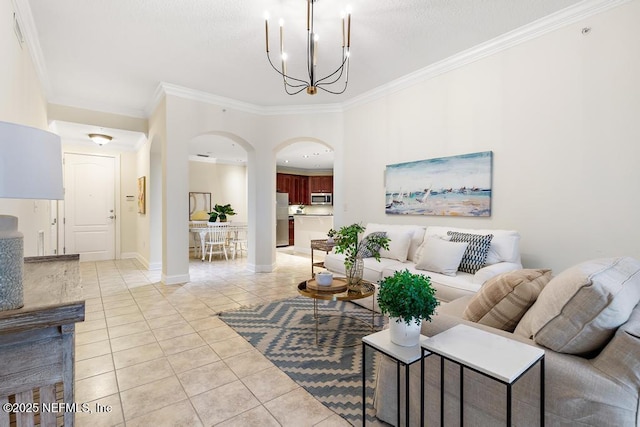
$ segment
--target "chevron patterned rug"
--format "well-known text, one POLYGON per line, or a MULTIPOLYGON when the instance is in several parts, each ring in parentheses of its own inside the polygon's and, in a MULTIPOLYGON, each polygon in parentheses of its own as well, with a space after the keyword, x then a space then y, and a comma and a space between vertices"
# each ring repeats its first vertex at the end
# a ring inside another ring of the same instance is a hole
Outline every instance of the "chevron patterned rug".
MULTIPOLYGON (((221 313, 220 318, 242 336, 280 369, 325 405, 354 425, 362 425, 362 351, 361 338, 371 333, 371 312, 349 302, 319 301, 318 345, 316 345, 315 320, 313 314, 313 299, 300 296, 295 298, 221 313)), ((369 349, 366 353, 367 381, 367 424, 378 424, 373 411, 373 391, 379 354, 369 349)), ((380 331, 384 317, 375 314, 375 328, 380 331)))

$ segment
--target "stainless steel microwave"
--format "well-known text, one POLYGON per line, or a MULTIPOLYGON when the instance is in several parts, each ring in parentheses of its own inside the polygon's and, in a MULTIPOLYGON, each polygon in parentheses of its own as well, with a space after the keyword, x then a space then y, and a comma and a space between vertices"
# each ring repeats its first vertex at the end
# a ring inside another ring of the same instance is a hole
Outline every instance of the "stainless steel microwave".
POLYGON ((332 193, 311 193, 311 205, 332 205, 333 201, 332 197, 332 193))

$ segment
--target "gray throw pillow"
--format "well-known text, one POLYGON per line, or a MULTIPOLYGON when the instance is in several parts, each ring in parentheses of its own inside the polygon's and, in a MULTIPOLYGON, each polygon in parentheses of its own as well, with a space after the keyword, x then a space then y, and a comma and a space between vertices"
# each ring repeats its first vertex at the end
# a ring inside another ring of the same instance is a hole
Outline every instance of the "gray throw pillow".
POLYGON ((373 244, 369 242, 371 236, 386 237, 386 232, 372 232, 363 238, 361 242, 356 256, 363 258, 373 257, 373 253, 380 250, 380 245, 376 244, 373 244))

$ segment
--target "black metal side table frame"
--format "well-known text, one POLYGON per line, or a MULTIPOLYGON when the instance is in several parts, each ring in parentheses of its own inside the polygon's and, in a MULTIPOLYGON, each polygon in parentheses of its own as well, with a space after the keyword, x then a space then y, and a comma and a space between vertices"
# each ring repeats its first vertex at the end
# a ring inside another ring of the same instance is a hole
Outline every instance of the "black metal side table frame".
MULTIPOLYGON (((364 340, 369 337, 364 337, 362 343, 362 404, 363 408, 362 421, 362 425, 365 426, 366 418, 366 346, 387 356, 396 362, 396 396, 397 426, 401 426, 401 415, 400 404, 401 386, 400 384, 401 364, 405 369, 405 425, 409 426, 410 405, 409 404, 409 384, 410 366, 419 361, 422 353, 422 349, 415 348, 420 351, 412 357, 401 360, 399 356, 392 353, 379 346, 374 346, 364 340)), ((378 334, 387 334, 389 330, 382 330, 378 334)), ((408 350, 411 348, 405 348, 402 350, 408 350)), ((372 337, 377 334, 369 336, 372 337)))
POLYGON ((545 364, 544 355, 523 372, 510 383, 494 377, 457 361, 437 353, 431 349, 429 350, 422 348, 421 367, 421 392, 420 396, 421 402, 420 409, 421 425, 425 425, 425 411, 424 404, 425 392, 424 388, 425 374, 425 358, 433 354, 440 356, 440 425, 444 427, 444 368, 445 360, 449 361, 458 365, 460 369, 460 426, 464 426, 464 369, 468 369, 505 385, 507 392, 506 400, 507 410, 507 418, 506 422, 507 426, 512 426, 512 386, 537 364, 540 364, 540 426, 544 427, 544 414, 545 410, 544 405, 545 390, 544 386, 545 382, 545 364))

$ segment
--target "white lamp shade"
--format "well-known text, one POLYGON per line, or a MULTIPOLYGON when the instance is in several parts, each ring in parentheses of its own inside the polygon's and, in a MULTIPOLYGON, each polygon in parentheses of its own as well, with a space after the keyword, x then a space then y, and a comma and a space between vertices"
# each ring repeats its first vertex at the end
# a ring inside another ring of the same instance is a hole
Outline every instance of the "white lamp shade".
POLYGON ((0 198, 42 199, 47 200, 60 200, 64 198, 62 175, 62 157, 60 136, 50 132, 35 128, 12 123, 0 122, 0 198))

